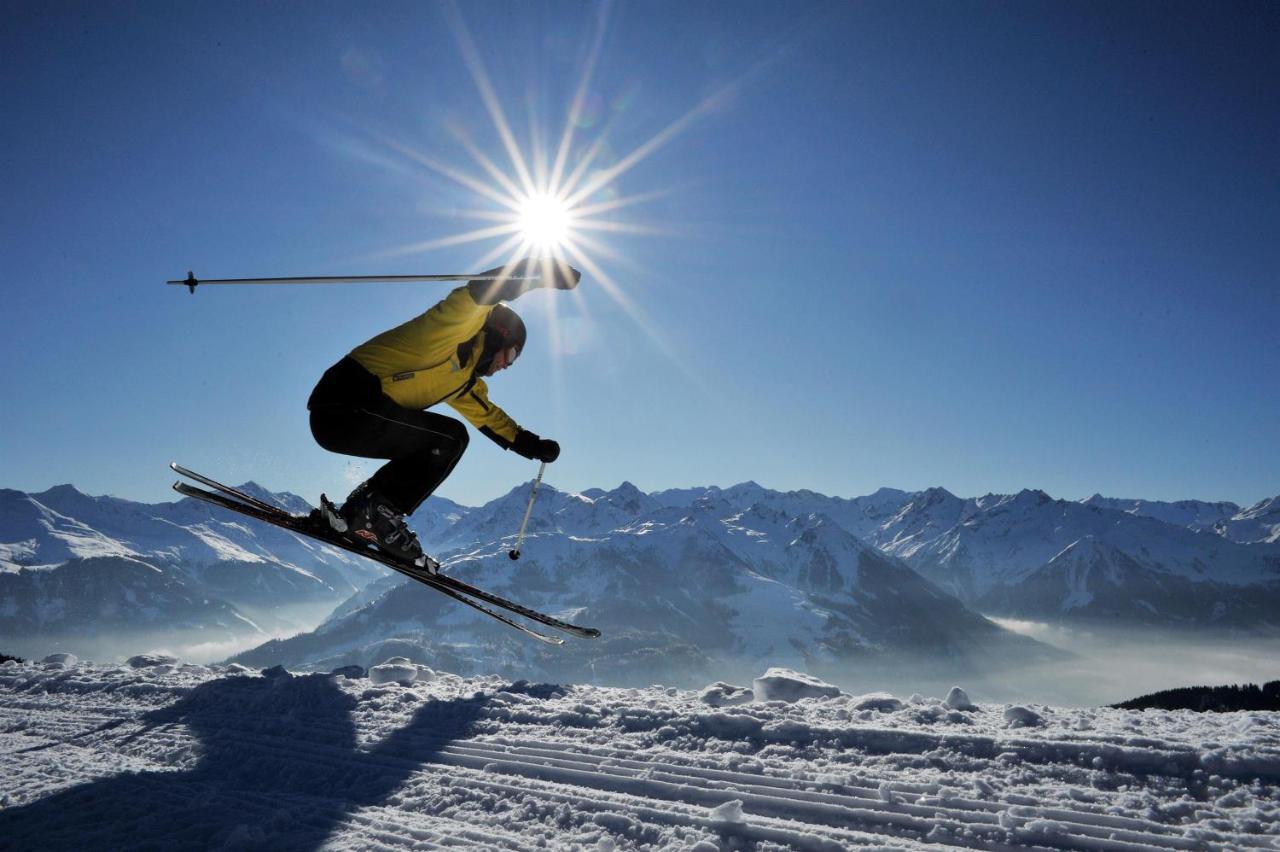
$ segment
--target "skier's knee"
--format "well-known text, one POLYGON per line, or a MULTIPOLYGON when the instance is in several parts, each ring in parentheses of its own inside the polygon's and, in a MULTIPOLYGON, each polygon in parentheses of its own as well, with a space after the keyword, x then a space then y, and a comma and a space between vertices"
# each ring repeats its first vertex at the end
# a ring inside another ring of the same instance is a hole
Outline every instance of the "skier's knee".
POLYGON ((448 441, 446 447, 442 449, 442 454, 446 454, 456 458, 461 456, 469 444, 469 434, 465 425, 461 421, 451 420, 447 432, 448 441))

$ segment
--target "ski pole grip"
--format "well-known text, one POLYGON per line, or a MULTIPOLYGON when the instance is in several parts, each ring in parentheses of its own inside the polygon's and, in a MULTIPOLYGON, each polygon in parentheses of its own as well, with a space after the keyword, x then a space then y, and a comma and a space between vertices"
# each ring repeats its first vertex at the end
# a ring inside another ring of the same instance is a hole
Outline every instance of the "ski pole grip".
POLYGON ((520 549, 524 539, 527 526, 537 494, 538 489, 543 477, 547 463, 543 461, 540 466, 538 473, 533 483, 529 500, 520 528, 515 548, 509 551, 509 559, 518 560, 520 556, 520 549))

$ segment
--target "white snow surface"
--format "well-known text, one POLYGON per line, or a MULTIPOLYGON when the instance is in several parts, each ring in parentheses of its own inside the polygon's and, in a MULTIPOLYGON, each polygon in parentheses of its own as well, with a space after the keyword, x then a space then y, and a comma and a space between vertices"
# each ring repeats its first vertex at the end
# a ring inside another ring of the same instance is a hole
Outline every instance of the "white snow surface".
POLYGON ((241 666, 103 665, 66 659, 53 662, 0 664, 0 847, 49 850, 144 848, 397 849, 463 845, 493 849, 912 849, 948 845, 984 849, 1280 849, 1280 714, 1256 712, 1214 714, 986 704, 961 713, 937 698, 915 695, 866 710, 849 694, 711 708, 693 691, 540 684, 446 674, 378 684, 352 669, 340 675, 248 672, 241 666), (1010 723, 1022 710, 1041 720, 1029 728, 1010 723))

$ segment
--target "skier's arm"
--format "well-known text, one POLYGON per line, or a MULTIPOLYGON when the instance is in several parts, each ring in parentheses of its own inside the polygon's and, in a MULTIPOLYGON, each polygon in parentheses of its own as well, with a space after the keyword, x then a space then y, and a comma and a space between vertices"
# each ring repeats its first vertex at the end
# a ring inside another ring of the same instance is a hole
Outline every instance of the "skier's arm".
POLYGON ((559 445, 554 441, 542 438, 534 433, 521 428, 501 408, 489 401, 487 394, 487 387, 483 380, 477 380, 474 386, 461 397, 449 399, 448 403, 485 435, 504 449, 511 450, 526 458, 551 463, 559 456, 559 445))
POLYGON ((478 380, 463 396, 451 398, 446 402, 474 426, 505 449, 512 448, 520 429, 517 423, 501 408, 488 399, 487 386, 483 380, 478 380))
POLYGON ((502 301, 511 301, 530 289, 541 288, 572 289, 576 287, 581 276, 579 271, 565 263, 554 259, 527 258, 509 266, 495 268, 482 273, 483 276, 506 276, 491 280, 484 278, 472 280, 466 285, 477 305, 494 305, 502 301), (541 276, 536 279, 528 276, 541 276))

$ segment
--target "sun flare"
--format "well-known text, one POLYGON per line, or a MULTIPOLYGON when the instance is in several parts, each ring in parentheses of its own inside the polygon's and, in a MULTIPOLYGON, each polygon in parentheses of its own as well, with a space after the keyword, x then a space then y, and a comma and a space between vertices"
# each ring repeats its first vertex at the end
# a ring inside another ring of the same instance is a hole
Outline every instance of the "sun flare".
POLYGON ((563 248, 571 236, 573 220, 572 210, 559 198, 549 193, 538 193, 525 197, 520 203, 517 218, 518 233, 531 249, 543 253, 554 252, 563 248))
MULTIPOLYGON (((682 364, 658 327, 604 266, 627 260, 612 238, 621 235, 671 236, 681 232, 666 225, 647 224, 634 219, 634 207, 667 194, 669 190, 624 193, 619 179, 703 118, 717 111, 735 96, 745 75, 716 89, 650 137, 628 149, 613 150, 606 135, 613 123, 607 121, 590 140, 579 135, 594 125, 587 118, 594 74, 605 47, 609 14, 595 15, 594 33, 557 144, 540 115, 531 112, 530 134, 521 145, 486 68, 482 53, 469 32, 458 5, 446 4, 445 11, 460 51, 500 144, 493 151, 482 148, 462 122, 449 126, 453 136, 473 161, 471 169, 379 131, 370 132, 375 139, 410 162, 449 180, 471 195, 471 201, 442 205, 443 214, 481 223, 477 226, 390 249, 384 255, 416 254, 467 245, 479 247, 478 258, 467 265, 480 269, 496 264, 510 265, 525 257, 573 265, 646 332, 650 340, 673 362, 682 364)), ((585 316, 588 301, 579 294, 576 303, 585 316)), ((558 335, 554 311, 552 337, 558 335)))

